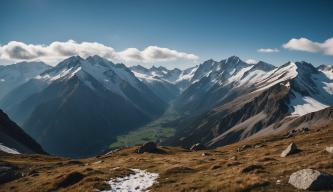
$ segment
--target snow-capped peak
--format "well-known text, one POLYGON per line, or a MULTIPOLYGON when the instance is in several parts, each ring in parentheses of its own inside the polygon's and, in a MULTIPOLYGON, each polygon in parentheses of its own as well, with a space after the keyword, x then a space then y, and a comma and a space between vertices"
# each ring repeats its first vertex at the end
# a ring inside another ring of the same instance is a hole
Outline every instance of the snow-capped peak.
POLYGON ((333 66, 331 65, 327 65, 323 64, 317 67, 317 69, 321 71, 333 71, 333 66))
POLYGON ((242 62, 240 58, 236 56, 232 56, 228 58, 225 60, 225 63, 230 65, 231 64, 237 64, 241 62, 242 62))
POLYGON ((39 79, 44 80, 48 82, 54 81, 60 79, 66 78, 67 79, 73 77, 77 72, 81 70, 81 63, 85 60, 79 56, 73 56, 64 60, 54 67, 46 71, 35 77, 35 79, 39 79))
POLYGON ((170 70, 164 67, 160 66, 161 67, 156 67, 154 66, 148 69, 143 67, 139 65, 130 68, 137 78, 138 78, 145 81, 166 81, 167 83, 176 84, 182 81, 190 81, 196 69, 196 67, 192 67, 184 70, 181 70, 177 68, 170 70))
POLYGON ((89 77, 93 77, 94 79, 98 81, 105 87, 111 91, 117 94, 124 96, 122 92, 121 87, 122 82, 127 82, 133 87, 140 91, 139 86, 140 82, 134 75, 125 65, 121 64, 115 64, 110 61, 99 56, 95 55, 84 59, 78 56, 74 56, 67 59, 61 62, 55 67, 39 75, 34 79, 39 79, 50 83, 54 81, 61 80, 67 80, 75 76, 76 76, 82 81, 89 87, 93 89, 89 77))
POLYGON ((327 78, 331 79, 332 81, 333 79, 333 66, 331 65, 320 65, 317 69, 321 72, 325 74, 327 78))

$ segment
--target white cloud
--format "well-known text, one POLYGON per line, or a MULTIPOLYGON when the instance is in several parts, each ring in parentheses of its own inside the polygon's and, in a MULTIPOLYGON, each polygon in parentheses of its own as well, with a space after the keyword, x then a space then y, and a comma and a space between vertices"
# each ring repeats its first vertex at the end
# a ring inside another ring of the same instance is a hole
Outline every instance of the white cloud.
POLYGON ((287 43, 283 44, 283 47, 286 49, 298 51, 313 52, 320 52, 326 55, 333 55, 333 38, 328 39, 325 41, 321 43, 319 42, 315 42, 303 37, 302 38, 296 39, 294 38, 288 41, 287 43))
POLYGON ((149 46, 142 51, 141 51, 135 48, 130 48, 123 51, 118 54, 126 61, 136 61, 141 60, 150 63, 154 62, 169 61, 180 59, 191 60, 197 60, 198 56, 191 54, 180 52, 166 48, 162 48, 155 46, 149 46))
POLYGON ((188 60, 193 61, 199 59, 199 57, 193 54, 178 51, 167 48, 163 48, 155 46, 148 46, 143 50, 139 50, 135 48, 129 48, 119 52, 108 46, 95 42, 83 42, 79 43, 72 40, 64 42, 54 42, 48 45, 32 44, 26 44, 22 42, 12 41, 4 45, 0 45, 0 60, 15 62, 26 60, 28 61, 39 60, 51 64, 55 64, 65 58, 74 55, 79 55, 82 57, 86 57, 94 55, 98 55, 117 62, 130 62, 149 63, 180 60, 188 60))
POLYGON ((256 64, 259 62, 257 60, 253 59, 247 59, 245 62, 248 64, 256 64))
POLYGON ((271 53, 278 52, 280 51, 276 48, 261 48, 257 50, 258 52, 265 53, 271 53))

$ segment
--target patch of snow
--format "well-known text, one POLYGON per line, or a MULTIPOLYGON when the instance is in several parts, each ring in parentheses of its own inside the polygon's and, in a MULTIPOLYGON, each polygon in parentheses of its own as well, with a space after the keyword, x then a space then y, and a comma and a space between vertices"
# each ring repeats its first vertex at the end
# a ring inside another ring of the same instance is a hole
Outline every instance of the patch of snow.
POLYGON ((76 67, 78 68, 73 67, 71 68, 66 68, 60 71, 61 72, 56 72, 52 71, 52 72, 41 75, 37 75, 37 76, 33 78, 38 79, 39 79, 51 82, 54 81, 64 78, 66 78, 67 79, 72 77, 81 70, 81 67, 76 67))
POLYGON ((195 73, 198 68, 198 65, 197 67, 193 67, 193 69, 188 73, 184 73, 184 70, 179 77, 180 78, 176 81, 178 82, 184 80, 188 80, 190 81, 193 77, 195 73))
POLYGON ((289 81, 285 84, 284 85, 284 86, 289 87, 290 87, 290 82, 289 81))
POLYGON ((11 154, 21 154, 15 149, 13 149, 3 145, 4 144, 0 143, 0 151, 1 151, 11 154))
POLYGON ((159 175, 156 173, 151 173, 144 170, 136 169, 130 169, 135 173, 124 177, 118 177, 114 179, 112 179, 107 183, 111 185, 111 190, 106 190, 102 192, 147 192, 150 190, 146 190, 150 187, 155 183, 159 175))
POLYGON ((133 73, 138 79, 150 82, 155 81, 161 81, 161 80, 153 76, 137 72, 133 71, 132 71, 133 73))
POLYGON ((233 75, 235 73, 236 69, 234 68, 235 69, 231 69, 233 70, 229 72, 229 75, 233 75))
POLYGON ((251 85, 261 81, 265 76, 266 76, 267 72, 260 70, 254 70, 256 71, 251 71, 250 73, 240 80, 239 85, 240 86, 247 84, 250 84, 251 85))
POLYGON ((323 89, 328 93, 331 95, 333 95, 333 83, 331 83, 323 82, 324 86, 323 89))
POLYGON ((289 105, 292 117, 293 116, 300 116, 313 112, 321 110, 330 106, 323 104, 311 97, 306 96, 302 96, 302 95, 296 92, 293 92, 295 96, 296 97, 292 98, 289 105))
POLYGON ((291 63, 283 67, 279 68, 278 68, 267 73, 267 75, 261 79, 258 83, 257 87, 259 88, 254 91, 260 91, 268 88, 272 86, 287 80, 289 80, 296 77, 298 75, 297 68, 296 64, 291 62, 291 63))
POLYGON ((233 75, 228 79, 228 82, 233 82, 238 81, 243 77, 244 73, 250 70, 253 66, 249 66, 249 67, 242 68, 241 70, 236 73, 235 72, 229 73, 233 75))
POLYGON ((333 80, 333 70, 331 69, 323 70, 319 69, 319 71, 323 73, 325 76, 331 80, 333 80))

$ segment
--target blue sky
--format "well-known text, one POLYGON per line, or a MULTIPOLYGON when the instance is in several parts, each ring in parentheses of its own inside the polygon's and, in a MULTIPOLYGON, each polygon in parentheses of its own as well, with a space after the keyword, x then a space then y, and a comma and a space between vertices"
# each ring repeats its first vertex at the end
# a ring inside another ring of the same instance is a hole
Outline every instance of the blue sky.
POLYGON ((154 64, 182 68, 199 63, 210 58, 219 60, 235 54, 245 60, 249 59, 262 60, 278 65, 282 64, 290 60, 306 60, 316 65, 321 64, 333 64, 333 55, 325 55, 324 50, 302 51, 283 48, 282 45, 286 43, 293 38, 306 38, 314 42, 322 43, 333 37, 333 1, 327 0, 296 0, 290 1, 274 0, 180 0, 176 1, 168 0, 79 0, 0 0, 0 45, 5 45, 11 41, 16 41, 28 44, 39 44, 48 45, 55 41, 65 42, 71 39, 77 42, 96 42, 111 47, 117 51, 122 51, 128 48, 135 48, 142 51, 149 46, 156 46, 196 55, 200 59, 192 60, 184 59, 160 62, 149 61, 146 66, 154 64), (267 53, 257 52, 261 48, 279 49, 279 52, 267 53))

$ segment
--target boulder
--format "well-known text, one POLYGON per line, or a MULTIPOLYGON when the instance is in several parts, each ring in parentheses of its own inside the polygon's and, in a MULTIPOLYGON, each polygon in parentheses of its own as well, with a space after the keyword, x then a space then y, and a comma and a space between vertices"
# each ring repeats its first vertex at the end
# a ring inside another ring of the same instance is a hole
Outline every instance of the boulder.
POLYGON ((333 176, 316 170, 310 169, 305 169, 292 173, 292 174, 289 179, 289 183, 298 189, 309 190, 333 190, 333 176))
POLYGON ((205 156, 209 156, 209 154, 207 153, 203 153, 200 155, 205 156))
POLYGON ((333 155, 333 146, 329 146, 331 147, 326 147, 325 150, 329 153, 333 155))
POLYGON ((190 149, 192 151, 204 150, 207 148, 205 146, 200 143, 195 143, 197 144, 192 145, 190 149))
POLYGON ((294 143, 291 143, 281 154, 280 156, 283 157, 285 157, 289 155, 297 153, 299 151, 297 147, 294 143))
POLYGON ((56 186, 57 189, 61 188, 65 188, 75 184, 82 180, 85 176, 82 173, 78 172, 73 172, 67 175, 56 184, 57 188, 56 186))
POLYGON ((149 153, 153 153, 158 151, 157 144, 154 142, 147 142, 145 143, 141 146, 139 148, 137 152, 140 153, 148 152, 149 153))

